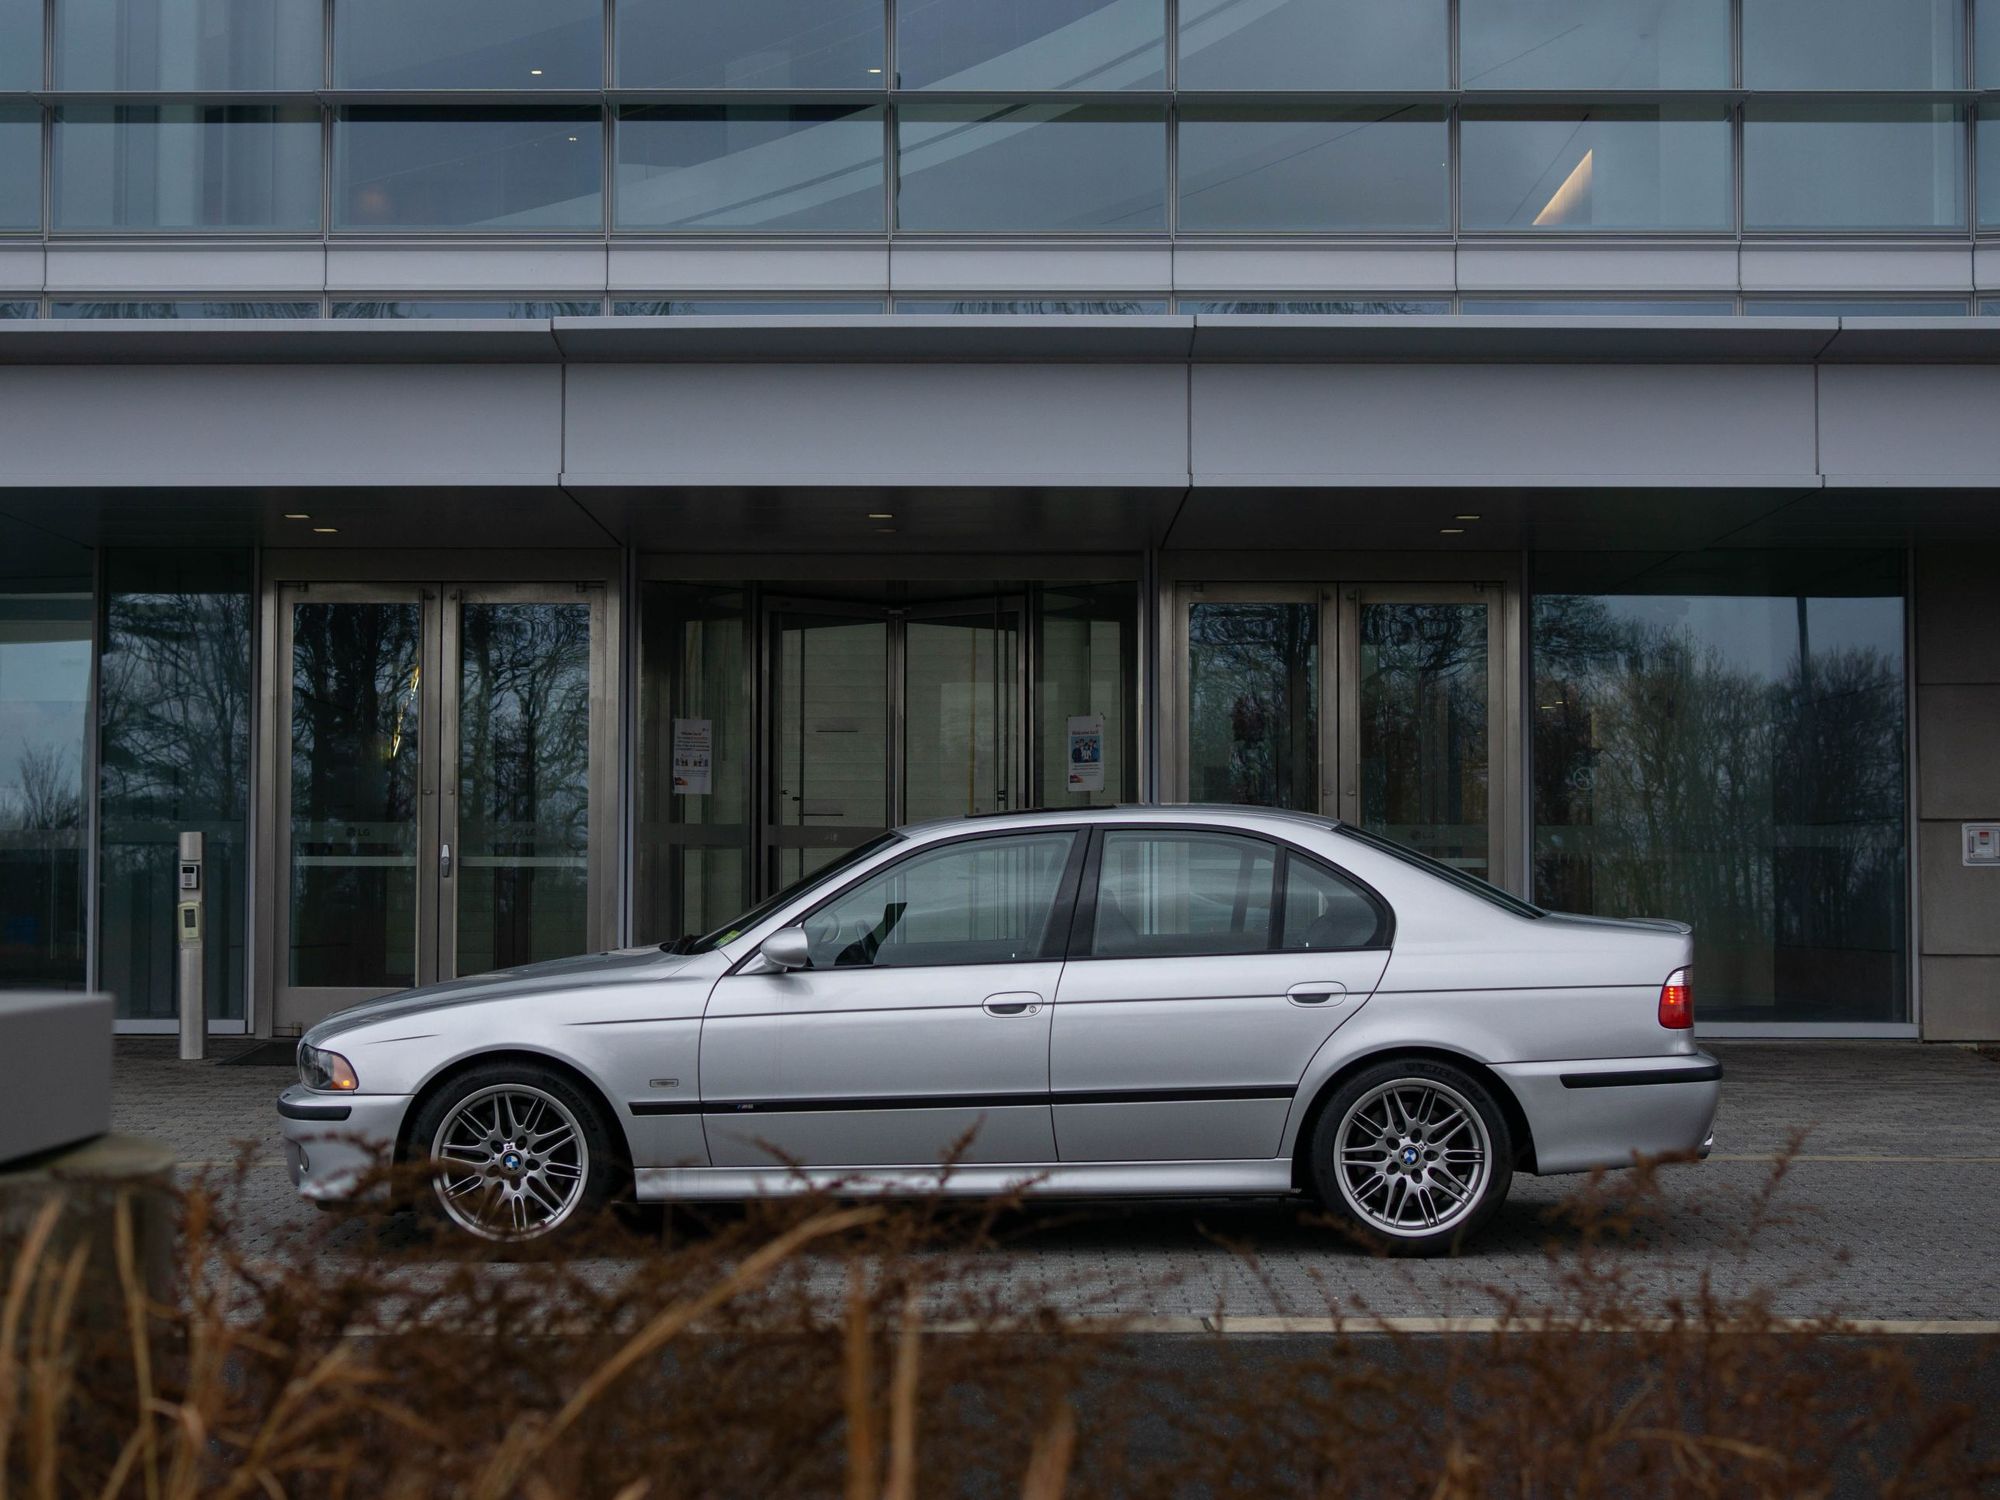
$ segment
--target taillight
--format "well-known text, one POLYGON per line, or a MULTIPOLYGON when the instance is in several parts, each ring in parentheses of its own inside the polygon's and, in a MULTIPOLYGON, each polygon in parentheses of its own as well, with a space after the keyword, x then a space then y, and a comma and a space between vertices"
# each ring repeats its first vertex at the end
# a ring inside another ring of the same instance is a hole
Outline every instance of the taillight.
POLYGON ((1690 969, 1683 968, 1669 975, 1661 988, 1658 1010, 1659 1025, 1668 1029, 1690 1029, 1693 1025, 1693 1006, 1690 969))

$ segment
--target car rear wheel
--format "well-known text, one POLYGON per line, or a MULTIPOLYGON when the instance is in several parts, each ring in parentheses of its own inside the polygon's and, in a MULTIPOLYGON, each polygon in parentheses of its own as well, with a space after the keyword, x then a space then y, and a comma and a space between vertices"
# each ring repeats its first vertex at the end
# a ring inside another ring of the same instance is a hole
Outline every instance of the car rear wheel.
POLYGON ((1364 1069, 1341 1085, 1317 1119, 1310 1147, 1310 1172, 1321 1199, 1365 1244, 1394 1256, 1433 1256, 1453 1253, 1494 1214, 1511 1186, 1513 1147, 1506 1119, 1488 1088, 1466 1070, 1427 1059, 1393 1060, 1364 1069))
POLYGON ((411 1148, 430 1164, 430 1198, 438 1213, 456 1229, 488 1241, 519 1243, 545 1239, 595 1218, 611 1197, 619 1175, 611 1135, 598 1104, 562 1072, 530 1063, 495 1063, 475 1067, 457 1077, 425 1103, 411 1129, 411 1148))

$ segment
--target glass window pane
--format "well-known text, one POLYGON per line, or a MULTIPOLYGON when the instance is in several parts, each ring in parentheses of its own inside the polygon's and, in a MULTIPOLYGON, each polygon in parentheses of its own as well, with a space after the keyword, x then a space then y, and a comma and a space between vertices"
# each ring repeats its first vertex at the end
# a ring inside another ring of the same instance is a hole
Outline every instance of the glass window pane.
POLYGON ((1194 802, 1262 805, 1308 811, 1318 808, 1318 605, 1314 603, 1193 603, 1188 614, 1189 798, 1194 802))
POLYGON ((654 317, 671 316, 772 316, 789 317, 819 315, 882 314, 884 306, 882 299, 770 299, 619 300, 613 304, 613 315, 654 317))
POLYGON ((175 934, 172 920, 180 830, 204 833, 206 1002, 210 1018, 240 1019, 244 1016, 246 829, 250 759, 252 598, 248 552, 111 551, 106 554, 104 640, 100 671, 100 985, 117 997, 120 1018, 170 1021, 177 1015, 175 934))
POLYGON ((598 110, 355 108, 336 116, 334 150, 334 228, 339 229, 600 229, 602 225, 602 127, 598 110))
POLYGON ((478 301, 469 300, 359 301, 334 302, 331 315, 336 318, 443 319, 542 319, 573 316, 597 316, 603 305, 598 298, 585 301, 478 301))
POLYGON ((1363 602, 1359 612, 1359 819, 1361 826, 1478 878, 1490 878, 1489 784, 1491 772, 1489 610, 1485 603, 1363 602))
POLYGON ((749 906, 752 898, 752 730, 749 698, 751 602, 746 586, 647 582, 641 591, 638 789, 639 831, 636 849, 635 937, 641 941, 667 941, 686 933, 709 932, 749 906), (707 728, 710 746, 710 775, 706 789, 674 775, 673 743, 676 726, 707 728))
POLYGON ((41 228, 41 111, 33 107, 0 107, 0 231, 13 230, 35 231, 41 228))
POLYGON ((1726 87, 1730 84, 1729 0, 1460 0, 1460 64, 1462 84, 1466 89, 1665 89, 1726 87))
POLYGON ((1165 223, 1165 121, 1159 114, 1053 104, 979 107, 907 106, 900 111, 897 222, 903 229, 976 231, 1161 230, 1165 223))
POLYGON ((1051 584, 1041 592, 1036 680, 1039 702, 1041 788, 1035 806, 1106 806, 1137 799, 1137 767, 1133 749, 1137 718, 1137 586, 1132 582, 1089 584, 1051 584), (1087 735, 1099 719, 1101 784, 1092 776, 1071 774, 1071 729, 1087 735))
POLYGON ((1812 317, 1928 317, 1965 315, 1965 299, 1873 299, 1859 298, 1837 299, 1753 299, 1744 301, 1744 315, 1812 317))
POLYGON ((1539 111, 1465 111, 1461 123, 1461 223, 1467 229, 1728 229, 1734 224, 1731 191, 1731 129, 1726 114, 1676 115, 1665 110, 1593 109, 1552 118, 1539 111))
POLYGON ((1271 946, 1277 850, 1271 844, 1227 835, 1150 833, 1112 830, 1104 834, 1090 953, 1099 958, 1142 958, 1265 952, 1271 946))
POLYGON ((38 303, 31 301, 0 301, 0 321, 27 319, 36 318, 39 313, 38 303))
POLYGON ((1381 939, 1382 918, 1373 902, 1358 887, 1326 867, 1289 851, 1286 856, 1286 884, 1281 948, 1286 951, 1336 951, 1375 946, 1381 939))
POLYGON ((1977 0, 1975 15, 1976 49, 1976 86, 1987 89, 2000 88, 2000 0, 1977 0))
POLYGON ((622 109, 617 122, 616 222, 619 228, 833 231, 882 230, 884 213, 884 132, 880 108, 735 106, 622 109))
POLYGON ((589 881, 591 670, 591 605, 581 602, 508 602, 466 599, 460 610, 458 747, 458 863, 456 899, 455 974, 467 975, 585 952, 589 943, 589 881))
POLYGON ((1178 13, 1179 45, 1178 84, 1183 89, 1245 90, 1347 90, 1442 89, 1448 85, 1449 50, 1446 0, 1262 0, 1254 5, 1235 0, 1181 0, 1178 13))
POLYGON ((599 88, 603 83, 602 0, 334 0, 334 83, 339 88, 394 89, 470 89, 599 88))
POLYGON ((1534 873, 1537 899, 1562 911, 1684 919, 1694 924, 1696 1011, 1706 1021, 1817 1022, 1906 1020, 1905 672, 1901 554, 1796 554, 1782 558, 1701 554, 1679 561, 1679 576, 1648 575, 1634 560, 1548 560, 1543 573, 1578 574, 1534 601, 1534 873), (1626 581, 1579 592, 1575 585, 1622 574, 1626 581))
POLYGON ((1952 106, 1885 103, 1831 107, 1752 104, 1744 108, 1744 223, 1749 229, 1875 229, 1953 227, 1965 224, 1964 190, 1966 135, 1962 110, 1952 106))
POLYGON ((906 88, 1025 90, 1155 88, 1164 86, 1164 0, 905 0, 897 6, 897 63, 900 85, 906 88))
POLYGON ((0 593, 0 988, 77 989, 84 984, 86 797, 83 778, 92 650, 91 597, 85 580, 71 591, 0 593))
POLYGON ((184 300, 125 301, 54 301, 49 308, 51 318, 88 319, 282 319, 318 318, 321 305, 316 301, 256 302, 215 302, 184 300))
POLYGON ((912 856, 836 898, 804 921, 814 968, 909 967, 1034 961, 1048 954, 1056 899, 1076 835, 1063 832, 971 841, 912 856))
POLYGON ((900 313, 948 315, 1138 315, 1167 313, 1166 299, 1112 301, 1077 299, 1047 300, 939 300, 898 298, 895 309, 900 313))
POLYGON ((1462 298, 1460 311, 1467 315, 1652 317, 1657 316, 1729 316, 1735 313, 1734 303, 1727 299, 1702 300, 1688 299, 1486 299, 1462 298))
POLYGON ((323 23, 320 0, 58 0, 55 13, 55 87, 76 90, 208 91, 233 90, 317 90, 322 79, 323 23))
POLYGON ((1179 227, 1191 231, 1385 229, 1443 230, 1449 226, 1448 134, 1443 111, 1425 106, 1403 106, 1308 118, 1294 115, 1184 115, 1179 128, 1179 227))
POLYGON ((1978 311, 1980 316, 2000 316, 2000 300, 1982 300, 1979 305, 1978 311))
POLYGON ((317 109, 174 105, 113 107, 76 105, 56 109, 52 159, 55 226, 60 229, 221 229, 318 230, 320 223, 320 117, 317 109))
POLYGON ((42 38, 43 0, 0 0, 0 91, 25 92, 38 89, 42 82, 42 38))
MULTIPOLYGON (((2000 103, 1982 106, 1978 128, 1978 195, 1981 225, 1986 226, 2000 225, 2000 103)), ((2000 7, 1996 7, 1993 23, 2000 30, 2000 7)))
POLYGON ((1945 89, 1964 86, 1962 0, 1743 0, 1743 85, 1753 89, 1945 89))
POLYGON ((865 88, 885 86, 884 6, 881 0, 619 0, 616 22, 616 64, 619 87, 688 89, 865 88))
POLYGON ((1182 298, 1176 303, 1180 312, 1213 315, 1450 315, 1452 308, 1449 299, 1402 299, 1392 300, 1358 299, 1301 301, 1295 300, 1207 300, 1182 298))

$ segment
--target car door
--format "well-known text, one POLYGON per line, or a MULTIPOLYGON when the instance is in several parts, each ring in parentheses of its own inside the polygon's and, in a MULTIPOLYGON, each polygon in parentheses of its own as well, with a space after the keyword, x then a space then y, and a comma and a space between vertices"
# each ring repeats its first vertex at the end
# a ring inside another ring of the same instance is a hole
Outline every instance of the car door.
POLYGON ((1071 955, 1061 980, 1052 1030, 1051 1080, 1058 1151, 1063 1161, 1268 1159, 1277 1152, 1288 1110, 1308 1062, 1328 1036, 1371 995, 1387 964, 1391 916, 1381 899, 1332 867, 1276 843, 1220 828, 1101 828, 1084 871, 1071 955))
POLYGON ((736 972, 717 983, 706 1009, 699 1052, 703 1121, 715 1166, 933 1166, 949 1159, 970 1163, 1049 1163, 1055 1160, 1048 1068, 1050 1018, 1086 840, 1080 828, 1056 828, 960 838, 924 847, 819 902, 802 920, 812 957, 807 968, 785 972, 736 972))

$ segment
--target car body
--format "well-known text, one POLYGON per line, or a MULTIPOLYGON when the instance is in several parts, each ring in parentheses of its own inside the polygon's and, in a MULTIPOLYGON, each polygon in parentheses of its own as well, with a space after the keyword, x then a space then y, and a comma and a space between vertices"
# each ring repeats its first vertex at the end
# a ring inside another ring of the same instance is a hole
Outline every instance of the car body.
POLYGON ((438 1163, 440 1206, 470 1231, 505 1239, 557 1228, 591 1188, 651 1200, 727 1199, 829 1186, 858 1191, 1148 1196, 1318 1193, 1392 1250, 1450 1249, 1498 1203, 1514 1170, 1551 1174, 1630 1165, 1637 1157, 1708 1151, 1721 1068, 1695 1046, 1686 1010, 1692 936, 1684 924, 1548 914, 1386 840, 1320 817, 1241 807, 1140 807, 1005 815, 922 825, 887 835, 708 938, 544 963, 430 986, 330 1016, 301 1041, 306 1081, 278 1101, 294 1183, 308 1199, 347 1197, 371 1149, 438 1163))

